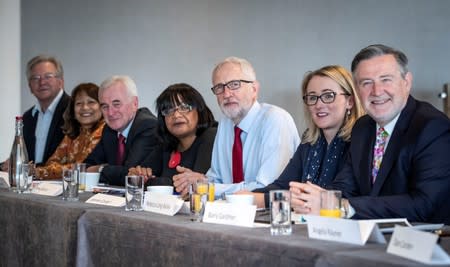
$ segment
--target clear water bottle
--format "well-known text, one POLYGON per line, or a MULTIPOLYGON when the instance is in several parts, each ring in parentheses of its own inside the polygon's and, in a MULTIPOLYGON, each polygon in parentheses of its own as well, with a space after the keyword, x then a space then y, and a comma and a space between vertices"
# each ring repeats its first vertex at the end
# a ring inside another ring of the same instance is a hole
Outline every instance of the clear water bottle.
POLYGON ((23 136, 23 121, 22 116, 16 116, 15 129, 15 136, 11 152, 9 159, 9 182, 12 190, 15 191, 18 178, 20 174, 21 164, 24 163, 28 163, 28 155, 26 147, 23 136))

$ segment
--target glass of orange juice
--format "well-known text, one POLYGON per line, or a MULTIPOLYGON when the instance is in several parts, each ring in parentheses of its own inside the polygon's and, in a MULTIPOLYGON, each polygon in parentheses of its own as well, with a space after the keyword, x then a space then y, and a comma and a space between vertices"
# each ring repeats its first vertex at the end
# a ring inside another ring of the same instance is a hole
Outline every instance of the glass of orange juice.
POLYGON ((194 217, 193 220, 198 221, 202 221, 203 212, 204 212, 205 205, 208 199, 208 192, 209 194, 208 185, 208 181, 199 180, 194 184, 192 184, 192 188, 190 194, 190 200, 191 212, 194 217))
POLYGON ((214 182, 211 182, 211 180, 208 184, 208 202, 214 202, 215 198, 215 186, 214 182))
POLYGON ((320 193, 320 216, 339 218, 341 218, 341 199, 342 195, 341 191, 337 190, 325 190, 320 193))

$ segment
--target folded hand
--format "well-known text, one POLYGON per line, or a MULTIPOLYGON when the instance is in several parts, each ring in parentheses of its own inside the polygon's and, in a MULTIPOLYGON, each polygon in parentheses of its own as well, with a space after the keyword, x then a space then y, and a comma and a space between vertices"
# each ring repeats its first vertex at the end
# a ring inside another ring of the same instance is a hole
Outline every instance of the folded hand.
POLYGON ((324 190, 324 189, 316 185, 309 182, 305 183, 294 182, 290 182, 291 200, 291 206, 295 212, 303 214, 308 214, 319 215, 320 209, 320 192, 324 190))
POLYGON ((176 169, 178 173, 178 174, 173 176, 173 184, 175 188, 176 191, 180 193, 182 197, 185 197, 188 193, 189 195, 189 186, 190 184, 194 184, 197 180, 202 180, 207 178, 204 175, 200 173, 194 172, 188 168, 183 167, 181 166, 177 166, 176 169))

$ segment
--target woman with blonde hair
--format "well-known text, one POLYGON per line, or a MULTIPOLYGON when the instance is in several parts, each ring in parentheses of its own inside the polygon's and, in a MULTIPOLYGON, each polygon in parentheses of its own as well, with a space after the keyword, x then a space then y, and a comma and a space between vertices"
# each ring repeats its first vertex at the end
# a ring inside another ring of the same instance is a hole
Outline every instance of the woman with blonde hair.
POLYGON ((304 77, 301 88, 304 105, 304 111, 307 127, 303 135, 302 141, 294 155, 278 179, 266 187, 254 190, 255 199, 258 207, 267 207, 269 202, 268 191, 282 189, 289 189, 289 182, 293 181, 302 182, 310 182, 325 188, 330 184, 339 170, 343 167, 349 146, 352 128, 356 120, 365 113, 357 96, 350 72, 341 66, 330 65, 308 73, 304 77))

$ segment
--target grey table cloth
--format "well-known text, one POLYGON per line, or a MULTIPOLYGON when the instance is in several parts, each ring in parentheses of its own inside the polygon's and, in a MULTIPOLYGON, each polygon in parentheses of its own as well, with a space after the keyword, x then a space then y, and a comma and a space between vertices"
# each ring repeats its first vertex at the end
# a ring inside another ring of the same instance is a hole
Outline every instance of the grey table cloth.
MULTIPOLYGON (((370 244, 359 246, 311 239, 307 238, 307 229, 305 225, 294 225, 292 236, 271 236, 268 228, 249 228, 192 222, 187 215, 166 216, 147 212, 125 212, 123 208, 115 208, 83 203, 92 194, 84 193, 80 195, 80 202, 65 202, 59 197, 48 197, 29 194, 18 194, 0 189, 0 266, 421 266, 421 264, 386 253, 386 245, 370 244)), ((441 245, 449 254, 450 250, 450 238, 442 238, 441 245)))
POLYGON ((271 236, 268 228, 249 228, 193 222, 188 215, 177 215, 173 217, 146 212, 126 212, 121 209, 116 210, 95 210, 89 211, 82 215, 78 222, 78 243, 77 266, 422 266, 421 264, 386 253, 386 245, 376 244, 368 244, 362 246, 308 239, 306 225, 294 225, 292 236, 271 236))
POLYGON ((105 209, 105 207, 101 206, 86 204, 82 202, 93 194, 87 193, 80 194, 80 202, 67 202, 62 200, 60 196, 56 197, 52 197, 29 194, 18 194, 2 189, 0 192, 0 266, 75 266, 75 260, 77 248, 77 222, 80 216, 87 210, 100 208, 105 209))

